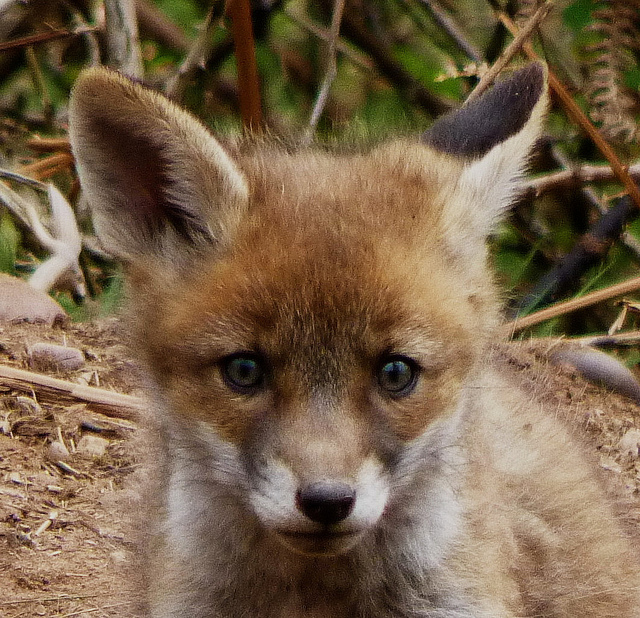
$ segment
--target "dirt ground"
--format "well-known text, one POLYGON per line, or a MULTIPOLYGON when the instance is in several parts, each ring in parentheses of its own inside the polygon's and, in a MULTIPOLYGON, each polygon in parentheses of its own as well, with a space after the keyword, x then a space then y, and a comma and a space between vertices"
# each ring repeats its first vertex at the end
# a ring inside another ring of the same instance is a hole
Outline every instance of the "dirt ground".
MULTIPOLYGON (((43 392, 36 388, 31 391, 4 386, 0 378, 0 542, 0 618, 46 616, 132 617, 135 593, 130 588, 127 567, 134 549, 128 515, 136 484, 133 479, 142 462, 138 436, 145 420, 141 414, 127 419, 104 415, 100 406, 43 392), (64 443, 70 455, 58 463, 60 441, 64 443), (82 448, 89 435, 89 448, 82 448)), ((124 346, 115 320, 97 325, 71 326, 63 329, 34 325, 0 325, 0 364, 31 370, 26 350, 35 343, 46 342, 74 347, 82 351, 85 361, 83 367, 71 372, 48 371, 52 375, 70 381, 124 393, 140 394, 138 373, 124 346)))
MULTIPOLYGON (((0 380, 0 618, 46 616, 67 617, 76 616, 133 618, 135 595, 126 566, 134 554, 134 536, 129 520, 132 502, 137 499, 136 487, 145 474, 143 435, 149 420, 144 413, 122 410, 119 417, 99 406, 74 397, 64 397, 36 387, 20 386, 0 380), (60 460, 62 444, 69 452, 60 460)), ((547 365, 550 342, 534 344, 511 344, 502 354, 504 363, 523 375, 524 382, 542 395, 548 406, 575 428, 575 433, 586 436, 585 448, 591 451, 601 468, 605 481, 618 497, 621 513, 632 532, 639 524, 640 461, 638 457, 640 437, 640 409, 629 400, 582 381, 570 372, 547 365)), ((0 325, 0 365, 30 370, 28 350, 35 343, 48 342, 80 349, 84 358, 83 367, 64 373, 50 367, 47 373, 70 382, 141 396, 141 378, 123 342, 124 337, 117 319, 100 323, 56 328, 34 325, 0 325)))

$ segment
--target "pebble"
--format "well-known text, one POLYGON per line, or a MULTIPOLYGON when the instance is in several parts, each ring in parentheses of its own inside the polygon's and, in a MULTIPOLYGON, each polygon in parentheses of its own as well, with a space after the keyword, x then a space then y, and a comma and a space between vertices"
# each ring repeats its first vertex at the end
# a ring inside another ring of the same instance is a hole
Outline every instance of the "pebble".
POLYGON ((34 369, 43 370, 73 371, 79 369, 85 365, 85 357, 80 349, 42 342, 30 346, 28 350, 29 365, 34 369))
POLYGON ((57 440, 50 443, 47 453, 47 458, 51 461, 55 463, 61 461, 67 460, 69 458, 70 454, 66 446, 60 441, 57 440))
POLYGON ((80 454, 97 458, 103 456, 106 452, 106 450, 110 443, 108 440, 98 436, 84 435, 79 441, 75 450, 80 454))
POLYGON ((639 454, 640 440, 640 430, 633 428, 628 430, 627 430, 620 440, 618 446, 622 454, 631 457, 637 458, 639 454))
POLYGON ((43 292, 35 289, 22 279, 0 272, 0 322, 25 322, 42 323, 52 325, 64 324, 68 321, 68 317, 63 308, 52 298, 43 292))

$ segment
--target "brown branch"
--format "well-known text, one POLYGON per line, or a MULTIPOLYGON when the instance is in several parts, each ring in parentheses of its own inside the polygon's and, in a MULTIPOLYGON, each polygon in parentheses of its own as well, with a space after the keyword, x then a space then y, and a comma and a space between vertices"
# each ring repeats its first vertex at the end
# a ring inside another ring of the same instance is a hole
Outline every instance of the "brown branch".
MULTIPOLYGON (((616 180, 616 175, 609 165, 584 165, 582 166, 551 173, 530 180, 523 184, 523 188, 524 192, 536 197, 548 192, 558 189, 569 189, 574 188, 586 183, 611 181, 616 180)), ((637 181, 640 181, 640 163, 636 163, 628 167, 627 171, 629 175, 637 181)))
POLYGON ((73 165, 74 159, 70 152, 59 152, 29 164, 20 167, 19 172, 26 176, 41 180, 48 178, 61 171, 70 169, 73 165))
POLYGON ((640 289, 640 276, 627 281, 593 292, 579 298, 574 299, 551 306, 524 317, 516 319, 506 324, 502 327, 502 333, 507 336, 511 336, 515 333, 548 320, 558 317, 631 292, 640 289))
POLYGON ((91 32, 95 32, 99 29, 95 27, 83 27, 72 31, 66 30, 53 30, 49 32, 39 33, 0 43, 0 53, 8 50, 21 48, 56 40, 83 35, 91 32))
POLYGON ((495 80, 498 75, 515 55, 522 49, 524 45, 529 39, 534 31, 545 18, 548 14, 553 5, 553 1, 549 0, 540 6, 536 12, 531 18, 515 36, 513 40, 496 61, 482 77, 480 81, 475 88, 466 99, 465 105, 479 97, 495 80))
POLYGON ((238 85, 240 97, 240 107, 243 126, 246 131, 259 131, 263 126, 263 120, 261 98, 257 65, 255 53, 255 45, 249 0, 229 0, 227 7, 227 14, 231 17, 238 79, 238 85))
POLYGON ((70 153, 71 151, 71 146, 68 138, 45 138, 37 136, 26 141, 26 146, 32 150, 43 153, 48 153, 64 151, 70 153))
POLYGON ((609 335, 595 335, 568 339, 571 342, 577 342, 583 345, 601 348, 626 347, 636 347, 640 342, 640 331, 635 330, 617 333, 609 335))
POLYGON ((135 0, 135 6, 138 23, 141 32, 150 38, 176 51, 184 53, 189 49, 190 42, 188 38, 180 27, 174 23, 156 6, 149 0, 135 0))
POLYGON ((133 419, 145 408, 145 403, 141 398, 103 389, 78 384, 68 381, 0 364, 0 383, 11 388, 26 392, 34 391, 40 395, 58 397, 85 402, 99 408, 106 414, 122 418, 133 419))
MULTIPOLYGON (((616 177, 623 185, 637 208, 640 209, 640 189, 628 173, 626 168, 620 161, 611 147, 573 99, 558 77, 549 68, 548 73, 549 85, 555 93, 563 106, 569 117, 584 130, 609 163, 616 177)), ((505 13, 499 13, 499 19, 515 37, 519 29, 505 13)), ((540 58, 529 41, 524 42, 523 49, 529 58, 539 62, 540 58)))

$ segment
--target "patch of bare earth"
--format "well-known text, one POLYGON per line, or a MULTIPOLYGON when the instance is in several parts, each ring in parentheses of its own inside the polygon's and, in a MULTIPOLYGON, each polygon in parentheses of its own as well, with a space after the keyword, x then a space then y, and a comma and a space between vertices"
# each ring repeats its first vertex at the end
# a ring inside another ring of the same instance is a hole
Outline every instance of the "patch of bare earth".
MULTIPOLYGON (((134 618, 136 595, 129 566, 135 552, 133 527, 129 520, 137 495, 136 488, 144 474, 143 429, 149 419, 142 412, 106 407, 77 396, 0 378, 0 618, 44 616, 66 617, 77 616, 134 618)), ((640 463, 636 438, 640 439, 640 409, 628 400, 585 382, 569 372, 552 366, 546 361, 550 343, 511 344, 500 349, 500 358, 507 368, 521 374, 532 393, 576 429, 575 433, 586 437, 585 449, 591 451, 619 502, 622 515, 632 530, 639 522, 640 463)), ((141 379, 124 343, 125 339, 117 320, 103 323, 55 328, 32 325, 0 325, 0 365, 29 370, 27 349, 35 343, 47 342, 77 348, 84 354, 84 367, 62 373, 51 367, 44 373, 71 383, 141 396, 141 379)))
MULTIPOLYGON (((135 593, 131 588, 128 567, 134 549, 132 529, 129 519, 135 484, 133 480, 141 462, 140 431, 141 415, 134 416, 130 409, 121 411, 126 418, 113 416, 118 410, 39 388, 20 385, 0 379, 0 618, 46 616, 133 617, 135 593)), ((77 348, 83 352, 85 365, 76 371, 61 373, 50 367, 48 374, 73 383, 138 395, 140 381, 134 364, 130 362, 115 322, 99 325, 73 326, 63 329, 32 325, 0 325, 0 365, 29 370, 27 350, 33 343, 47 342, 77 348)))

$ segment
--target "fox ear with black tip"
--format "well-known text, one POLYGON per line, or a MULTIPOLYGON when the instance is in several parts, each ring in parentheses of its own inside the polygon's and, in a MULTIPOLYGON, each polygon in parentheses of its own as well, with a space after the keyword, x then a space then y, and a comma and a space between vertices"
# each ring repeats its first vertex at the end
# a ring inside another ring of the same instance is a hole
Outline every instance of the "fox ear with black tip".
POLYGON ((422 137, 423 142, 436 151, 447 154, 463 162, 463 169, 459 182, 461 191, 470 207, 468 219, 476 230, 485 237, 493 230, 518 193, 519 183, 526 168, 532 151, 541 134, 548 103, 546 67, 539 63, 534 63, 516 72, 510 77, 498 83, 476 100, 437 120, 422 137))

